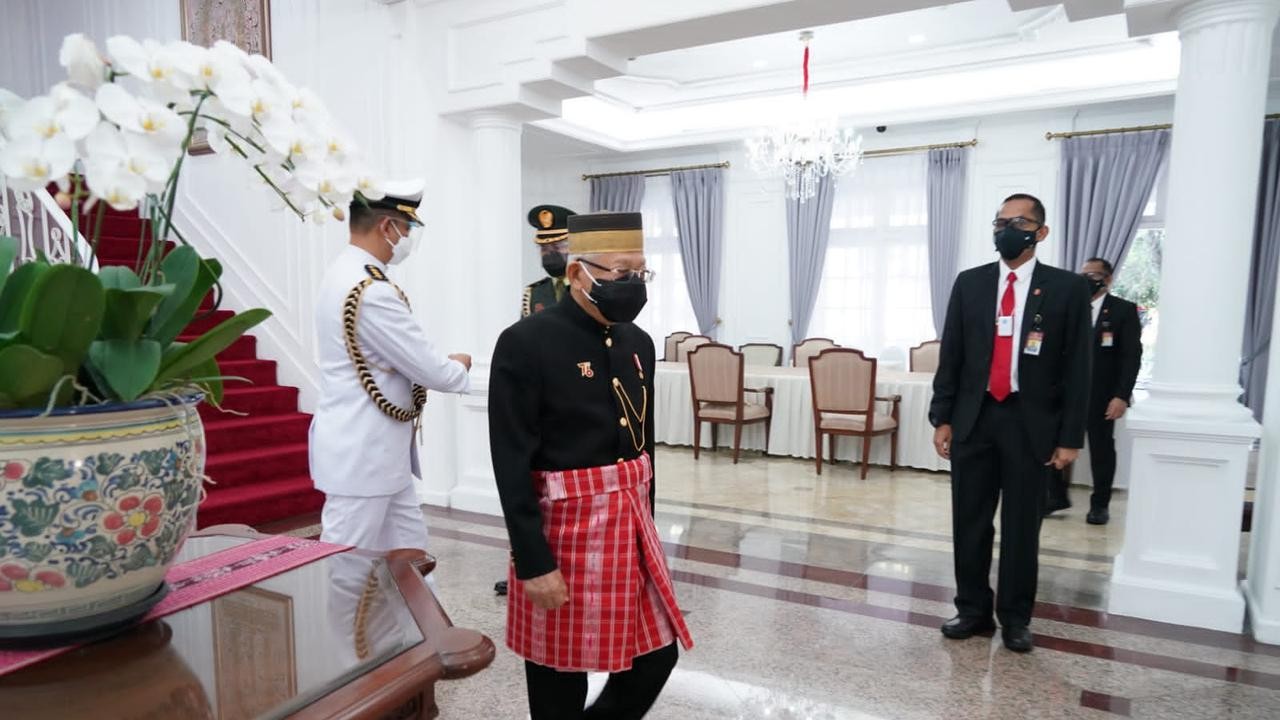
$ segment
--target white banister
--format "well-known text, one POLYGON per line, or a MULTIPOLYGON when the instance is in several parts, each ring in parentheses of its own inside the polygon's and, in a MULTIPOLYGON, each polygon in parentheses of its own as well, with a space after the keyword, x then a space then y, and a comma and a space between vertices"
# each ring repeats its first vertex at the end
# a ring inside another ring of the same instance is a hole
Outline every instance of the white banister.
MULTIPOLYGON (((97 270, 97 262, 88 239, 83 233, 73 231, 72 220, 45 188, 28 191, 16 190, 9 186, 4 174, 0 174, 0 235, 17 237, 19 248, 17 260, 18 264, 30 261, 43 254, 50 262, 79 264, 92 270, 97 270)), ((0 136, 0 148, 4 148, 5 140, 0 136)))

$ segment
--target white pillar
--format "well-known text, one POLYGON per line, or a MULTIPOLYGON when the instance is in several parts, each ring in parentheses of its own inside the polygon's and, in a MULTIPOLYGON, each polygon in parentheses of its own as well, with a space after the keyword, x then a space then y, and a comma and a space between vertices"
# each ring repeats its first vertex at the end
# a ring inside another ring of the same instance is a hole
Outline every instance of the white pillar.
POLYGON ((1175 19, 1182 44, 1170 162, 1168 234, 1163 251, 1161 313, 1156 366, 1148 400, 1135 406, 1122 424, 1130 450, 1128 506, 1125 543, 1113 569, 1109 612, 1239 633, 1243 627, 1244 601, 1237 582, 1240 524, 1249 449, 1260 429, 1239 401, 1238 375, 1272 35, 1280 9, 1277 0, 1195 0, 1177 4, 1175 19))
POLYGON ((470 122, 473 135, 476 185, 470 193, 475 232, 455 240, 471 248, 471 266, 464 270, 470 280, 465 290, 467 302, 459 304, 458 312, 472 307, 471 344, 475 354, 472 376, 472 393, 459 399, 457 423, 457 483, 449 492, 449 505, 467 511, 501 515, 490 455, 487 409, 488 397, 488 374, 493 347, 500 332, 519 318, 522 279, 523 243, 529 240, 520 233, 524 227, 521 188, 521 120, 499 112, 475 113, 470 122))

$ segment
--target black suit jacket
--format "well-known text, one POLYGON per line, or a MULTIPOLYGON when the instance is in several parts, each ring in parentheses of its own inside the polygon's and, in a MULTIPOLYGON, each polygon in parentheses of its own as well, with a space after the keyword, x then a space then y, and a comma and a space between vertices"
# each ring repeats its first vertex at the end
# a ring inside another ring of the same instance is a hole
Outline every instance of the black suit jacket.
POLYGON ((1143 349, 1141 339, 1142 330, 1137 307, 1134 303, 1109 294, 1104 297, 1098 320, 1094 327, 1093 338, 1093 360, 1091 402, 1089 413, 1090 421, 1102 418, 1111 399, 1119 398, 1130 402, 1140 368, 1143 349), (1105 333, 1111 333, 1111 346, 1103 346, 1105 333))
MULTIPOLYGON (((1047 463, 1056 447, 1075 448, 1083 447, 1090 390, 1091 293, 1084 277, 1037 262, 1028 292, 1021 329, 1014 351, 1019 353, 1018 380, 1021 400, 1019 404, 1035 455, 1047 463), (1027 336, 1034 330, 1044 334, 1039 355, 1025 354, 1027 336)), ((933 426, 951 424, 954 442, 964 442, 971 433, 987 393, 995 333, 997 285, 1001 280, 998 262, 963 271, 955 281, 948 307, 929 418, 933 426)))

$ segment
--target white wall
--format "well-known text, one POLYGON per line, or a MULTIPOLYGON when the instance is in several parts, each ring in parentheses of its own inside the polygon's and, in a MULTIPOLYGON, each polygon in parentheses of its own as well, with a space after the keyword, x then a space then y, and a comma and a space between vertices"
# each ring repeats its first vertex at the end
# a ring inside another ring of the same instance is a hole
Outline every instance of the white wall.
MULTIPOLYGON (((720 294, 721 340, 728 343, 771 342, 790 345, 785 216, 781 182, 762 180, 750 170, 741 143, 657 153, 622 154, 602 152, 595 158, 548 159, 545 152, 524 168, 524 195, 530 207, 545 198, 575 197, 566 184, 579 183, 582 206, 586 205, 586 185, 580 174, 728 161, 723 262, 720 294)), ((966 233, 960 260, 960 270, 994 260, 989 221, 1003 198, 1017 191, 1035 193, 1046 203, 1050 228, 1057 224, 1058 141, 1045 140, 1045 132, 1130 126, 1169 122, 1172 118, 1172 97, 1047 111, 991 115, 986 117, 888 128, 882 135, 871 128, 863 129, 866 150, 978 139, 969 169, 966 233)), ((1038 253, 1043 260, 1058 265, 1060 247, 1053 232, 1038 253)), ((527 264, 528 273, 536 273, 536 259, 527 264)))

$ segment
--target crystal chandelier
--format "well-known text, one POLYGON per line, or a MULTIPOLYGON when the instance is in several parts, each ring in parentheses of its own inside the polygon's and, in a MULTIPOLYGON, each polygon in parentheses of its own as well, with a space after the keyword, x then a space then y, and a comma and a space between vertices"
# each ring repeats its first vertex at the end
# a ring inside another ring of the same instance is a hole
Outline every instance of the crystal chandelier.
POLYGON ((781 176, 784 180, 788 197, 802 203, 815 196, 822 177, 845 175, 856 167, 862 156, 862 136, 851 128, 839 128, 834 117, 819 117, 807 104, 809 81, 809 42, 813 32, 806 31, 799 35, 804 44, 803 67, 803 94, 798 116, 795 120, 765 130, 757 137, 746 141, 748 157, 753 170, 764 176, 781 176))

